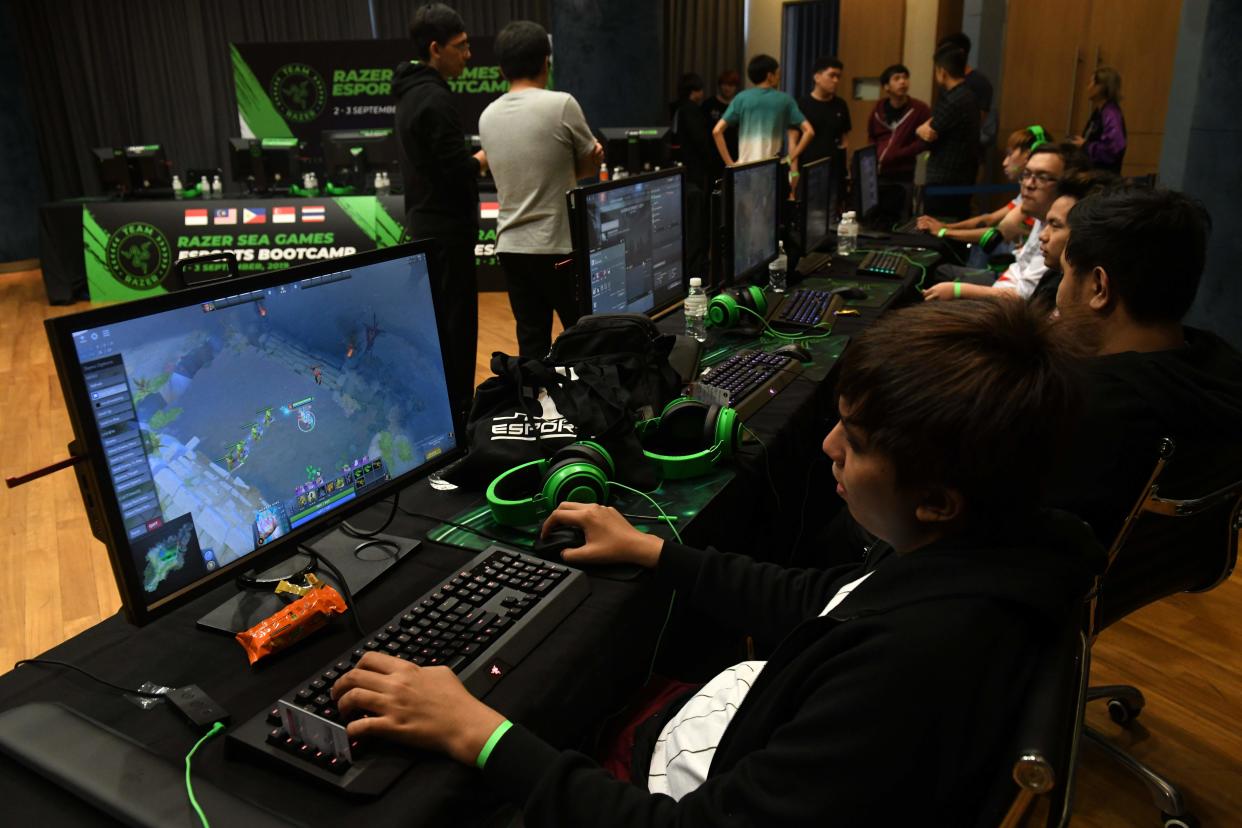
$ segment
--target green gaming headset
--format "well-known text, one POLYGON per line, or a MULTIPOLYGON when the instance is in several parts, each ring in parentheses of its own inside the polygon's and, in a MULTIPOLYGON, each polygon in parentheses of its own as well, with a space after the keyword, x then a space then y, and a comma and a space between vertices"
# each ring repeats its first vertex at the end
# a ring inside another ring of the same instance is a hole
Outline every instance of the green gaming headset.
POLYGON ((1044 144, 1049 143, 1049 139, 1043 127, 1039 125, 1032 125, 1027 127, 1027 130, 1035 139, 1028 150, 1032 151, 1044 144))
POLYGON ((717 462, 733 456, 740 442, 742 424, 734 408, 710 404, 693 398, 681 397, 667 404, 659 417, 641 421, 635 427, 645 456, 658 465, 664 479, 683 479, 707 474, 717 462))
POLYGON ((766 317, 768 306, 766 297, 762 289, 757 286, 751 285, 747 287, 726 289, 710 300, 708 308, 707 320, 710 325, 721 328, 732 328, 749 319, 750 315, 741 309, 747 309, 757 314, 761 319, 766 317))
POLYGON ((486 500, 497 523, 507 526, 526 526, 538 523, 562 502, 606 503, 608 498, 608 484, 615 476, 615 466, 608 452, 599 444, 589 441, 578 441, 559 449, 551 458, 532 461, 514 467, 497 476, 486 489, 486 500))

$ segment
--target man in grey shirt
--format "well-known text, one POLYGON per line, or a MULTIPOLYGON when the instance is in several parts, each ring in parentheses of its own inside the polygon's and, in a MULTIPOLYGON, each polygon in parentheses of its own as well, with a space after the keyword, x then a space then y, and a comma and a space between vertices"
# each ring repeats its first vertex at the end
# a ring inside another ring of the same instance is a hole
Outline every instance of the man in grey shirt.
POLYGON ((521 357, 543 358, 550 348, 553 309, 565 327, 574 324, 580 314, 573 267, 554 267, 573 251, 564 192, 575 186, 577 179, 594 175, 603 159, 603 149, 591 133, 578 102, 569 94, 546 90, 551 50, 546 29, 530 21, 516 21, 503 28, 496 38, 495 46, 501 70, 510 85, 510 91, 489 105, 479 118, 480 138, 496 183, 500 207, 496 250, 505 272, 521 357))

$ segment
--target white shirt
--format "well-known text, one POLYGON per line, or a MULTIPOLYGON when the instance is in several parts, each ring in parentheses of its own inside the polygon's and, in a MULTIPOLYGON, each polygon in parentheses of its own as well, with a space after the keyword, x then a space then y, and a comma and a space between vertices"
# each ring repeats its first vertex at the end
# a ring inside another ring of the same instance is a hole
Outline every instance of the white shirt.
POLYGON ((1025 242, 1016 255, 1014 263, 998 278, 993 287, 997 289, 1014 291, 1024 299, 1028 299, 1032 294, 1047 270, 1040 248, 1039 235, 1042 228, 1042 221, 1036 220, 1025 242))
MULTIPOLYGON (((726 728, 766 662, 762 661, 746 661, 730 667, 713 678, 681 707, 675 716, 665 725, 654 747, 648 773, 648 788, 651 793, 661 793, 678 800, 699 787, 705 780, 716 749, 726 728)), ((860 584, 873 574, 869 572, 860 578, 842 586, 820 613, 821 617, 836 608, 860 584)))

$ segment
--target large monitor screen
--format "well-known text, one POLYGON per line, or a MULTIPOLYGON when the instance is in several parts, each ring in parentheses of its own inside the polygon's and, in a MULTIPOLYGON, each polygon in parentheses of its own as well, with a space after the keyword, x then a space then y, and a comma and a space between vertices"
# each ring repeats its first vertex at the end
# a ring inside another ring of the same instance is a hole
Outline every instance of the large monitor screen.
POLYGON ((874 211, 879 201, 878 174, 876 151, 874 146, 870 146, 859 149, 855 156, 857 164, 857 180, 854 185, 858 188, 858 204, 859 218, 866 217, 874 211))
POLYGON ((288 280, 264 276, 218 288, 196 288, 194 304, 164 307, 186 293, 164 298, 155 309, 146 301, 57 320, 64 337, 59 358, 78 428, 86 432, 110 529, 113 562, 142 613, 266 547, 394 481, 419 471, 457 448, 424 252, 349 267, 347 260, 288 271, 288 280))
POLYGON ((732 270, 730 284, 735 283, 759 271, 778 255, 778 211, 779 205, 778 160, 774 158, 769 160, 727 169, 727 197, 731 203, 732 270))
POLYGON ((806 165, 802 170, 803 194, 805 205, 804 245, 807 252, 813 251, 825 241, 830 231, 831 171, 831 158, 825 158, 806 165))
POLYGON ((587 289, 591 313, 629 312, 651 314, 670 306, 684 295, 683 177, 679 169, 625 181, 606 187, 586 188, 576 195, 577 209, 584 212, 586 257, 587 289))

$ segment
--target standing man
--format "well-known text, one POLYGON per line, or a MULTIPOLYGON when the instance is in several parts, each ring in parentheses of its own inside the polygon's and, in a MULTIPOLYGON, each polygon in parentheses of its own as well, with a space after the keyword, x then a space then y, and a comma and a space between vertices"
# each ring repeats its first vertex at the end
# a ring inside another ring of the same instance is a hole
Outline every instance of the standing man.
POLYGON ((483 151, 471 155, 446 79, 460 76, 470 57, 469 41, 461 17, 450 7, 434 2, 416 10, 409 27, 417 59, 397 67, 393 87, 397 100, 395 127, 400 147, 400 160, 405 190, 405 229, 411 238, 429 238, 435 241, 428 255, 428 266, 453 417, 463 421, 473 397, 478 324, 478 307, 475 253, 478 231, 478 176, 487 164, 483 151))
POLYGON ((788 138, 788 158, 792 171, 796 169, 798 159, 814 136, 814 131, 792 97, 779 90, 779 63, 769 55, 760 54, 750 60, 747 70, 748 77, 755 86, 738 94, 713 129, 713 135, 719 154, 727 166, 770 158, 781 153, 783 139, 788 138), (724 133, 729 126, 737 126, 739 133, 739 147, 736 161, 727 148, 724 133))
POLYGON ((808 163, 824 157, 831 157, 831 169, 838 180, 843 180, 842 172, 845 168, 847 136, 852 127, 848 106, 836 93, 843 71, 843 63, 835 57, 819 57, 813 65, 813 85, 811 91, 798 100, 798 105, 813 129, 813 138, 801 156, 802 161, 808 163))
POLYGON ((686 169, 686 260, 691 276, 705 273, 709 240, 709 201, 713 180, 721 165, 721 159, 715 148, 702 104, 706 94, 702 78, 693 72, 681 76, 678 87, 678 104, 673 117, 673 129, 680 152, 679 159, 686 169))
MULTIPOLYGON (((717 80, 717 93, 702 103, 703 110, 706 115, 709 131, 714 128, 740 89, 741 81, 739 73, 735 70, 729 69, 720 73, 717 80)), ((736 128, 728 127, 725 134, 726 143, 731 157, 737 157, 738 149, 738 138, 736 128)), ((715 173, 718 178, 723 166, 717 153, 715 173)))
POLYGON ((580 315, 574 269, 555 266, 573 252, 564 193, 581 179, 595 174, 603 160, 603 148, 592 135, 578 102, 567 93, 547 90, 551 47, 546 29, 532 21, 514 21, 501 30, 494 42, 501 71, 510 84, 510 91, 490 104, 480 116, 480 137, 496 183, 500 207, 496 249, 505 272, 521 357, 544 358, 550 348, 553 309, 565 328, 575 323, 580 315))
POLYGON ((948 46, 960 49, 965 54, 967 61, 964 78, 967 87, 974 94, 980 110, 980 126, 979 142, 982 148, 990 147, 996 140, 998 117, 993 105, 994 89, 989 79, 976 68, 969 65, 968 60, 972 45, 970 38, 963 33, 959 32, 947 36, 937 45, 937 49, 948 46))
POLYGON ((885 96, 877 102, 867 124, 868 138, 876 147, 879 175, 882 181, 906 183, 913 181, 916 156, 927 148, 927 144, 916 135, 917 128, 931 117, 931 111, 927 103, 909 96, 910 80, 908 68, 900 63, 887 67, 881 74, 880 79, 885 96))
MULTIPOLYGON (((935 81, 944 90, 936 104, 931 118, 917 128, 917 136, 931 145, 927 176, 927 186, 970 186, 974 184, 978 166, 978 142, 980 111, 976 99, 965 83, 966 53, 955 47, 947 46, 937 51, 934 57, 935 81)), ((971 199, 969 195, 927 196, 925 200, 926 212, 933 215, 960 218, 970 215, 971 199)))

